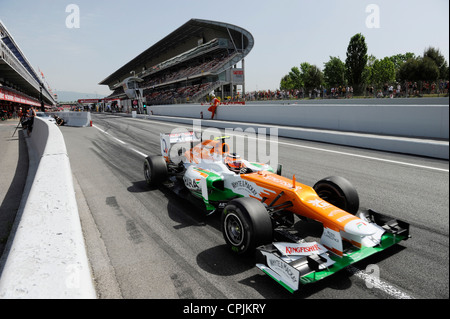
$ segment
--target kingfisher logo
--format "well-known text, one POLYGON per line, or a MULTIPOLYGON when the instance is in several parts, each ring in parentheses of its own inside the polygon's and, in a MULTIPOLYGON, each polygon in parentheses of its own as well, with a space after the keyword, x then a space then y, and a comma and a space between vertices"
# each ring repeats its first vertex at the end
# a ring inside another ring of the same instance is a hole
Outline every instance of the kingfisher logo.
POLYGON ((316 244, 312 245, 314 246, 304 247, 286 247, 285 253, 289 255, 292 254, 301 254, 308 253, 319 252, 320 251, 320 247, 316 244))
POLYGON ((279 243, 274 243, 274 244, 279 251, 284 255, 304 255, 321 254, 326 252, 327 251, 325 247, 316 242, 312 242, 310 243, 295 244, 279 243))

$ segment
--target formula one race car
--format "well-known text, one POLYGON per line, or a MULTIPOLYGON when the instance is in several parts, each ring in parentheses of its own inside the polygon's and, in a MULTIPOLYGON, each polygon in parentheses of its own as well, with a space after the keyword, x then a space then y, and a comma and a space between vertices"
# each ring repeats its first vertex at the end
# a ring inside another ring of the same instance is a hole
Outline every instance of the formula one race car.
POLYGON ((161 134, 161 156, 153 156, 145 158, 144 169, 145 179, 150 186, 165 185, 181 196, 201 204, 207 214, 217 212, 221 214, 222 232, 226 243, 235 254, 246 254, 257 251, 260 261, 256 266, 291 292, 298 290, 300 285, 314 282, 324 278, 356 262, 409 238, 409 224, 370 210, 359 209, 359 197, 354 187, 345 178, 334 176, 320 180, 312 187, 296 182, 295 176, 291 179, 281 176, 281 165, 275 170, 267 164, 249 162, 231 152, 225 136, 201 141, 196 132, 188 131, 181 133, 161 134), (294 214, 302 220, 313 220, 323 224, 323 231, 319 242, 307 242, 293 232, 294 214))

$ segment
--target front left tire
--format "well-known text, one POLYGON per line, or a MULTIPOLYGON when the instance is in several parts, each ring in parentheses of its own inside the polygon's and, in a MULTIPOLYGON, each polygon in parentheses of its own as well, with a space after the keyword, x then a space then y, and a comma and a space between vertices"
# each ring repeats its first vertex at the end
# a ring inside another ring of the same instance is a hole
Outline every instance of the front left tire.
POLYGON ((315 190, 319 197, 333 205, 346 211, 351 214, 356 215, 359 209, 359 196, 357 192, 355 187, 346 179, 342 177, 338 176, 331 176, 318 181, 313 187, 314 191, 315 190))
POLYGON ((266 244, 271 243, 273 239, 273 234, 272 221, 264 205, 255 199, 251 198, 239 198, 230 201, 223 210, 221 220, 223 236, 227 244, 233 252, 240 255, 247 254, 254 252, 257 247, 266 244))

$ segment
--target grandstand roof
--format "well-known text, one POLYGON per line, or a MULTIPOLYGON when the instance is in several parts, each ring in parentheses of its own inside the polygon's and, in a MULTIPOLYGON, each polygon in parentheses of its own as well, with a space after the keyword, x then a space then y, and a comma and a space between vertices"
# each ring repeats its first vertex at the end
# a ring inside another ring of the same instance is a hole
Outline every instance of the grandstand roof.
POLYGON ((191 19, 180 27, 121 67, 98 84, 112 86, 130 76, 130 71, 135 71, 138 73, 145 67, 149 68, 156 64, 182 53, 187 50, 186 43, 191 46, 189 49, 195 46, 198 40, 202 39, 205 43, 215 38, 222 37, 230 39, 236 49, 241 51, 245 57, 253 47, 254 43, 253 36, 246 30, 240 27, 226 23, 214 21, 195 19, 191 19))
POLYGON ((41 85, 43 89, 43 95, 44 101, 51 104, 55 103, 54 99, 42 83, 37 74, 27 59, 2 21, 0 19, 0 42, 6 47, 0 48, 2 53, 6 55, 7 54, 6 49, 10 52, 20 65, 14 65, 14 62, 4 56, 0 56, 0 69, 2 78, 20 87, 20 89, 31 96, 39 96, 40 89, 41 85), (25 70, 19 70, 22 66, 25 70))

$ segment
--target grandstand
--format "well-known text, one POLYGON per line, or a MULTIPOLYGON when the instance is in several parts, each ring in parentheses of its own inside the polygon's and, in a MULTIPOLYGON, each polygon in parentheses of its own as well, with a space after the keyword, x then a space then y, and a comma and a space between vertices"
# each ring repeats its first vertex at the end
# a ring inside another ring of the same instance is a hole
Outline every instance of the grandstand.
POLYGON ((198 102, 204 99, 213 90, 218 97, 236 96, 237 85, 242 86, 242 92, 245 93, 245 64, 244 59, 252 49, 254 44, 253 36, 247 31, 234 25, 214 21, 191 19, 183 25, 124 65, 101 82, 100 85, 108 85, 113 92, 107 99, 121 99, 123 106, 132 105, 134 96, 130 92, 128 84, 131 78, 136 80, 131 88, 141 94, 147 105, 167 104, 193 102, 198 102))
POLYGON ((41 108, 41 99, 45 107, 49 108, 56 105, 55 97, 51 94, 42 81, 27 59, 2 21, 0 21, 0 109, 9 113, 17 112, 20 107, 26 108, 31 105, 41 108))

